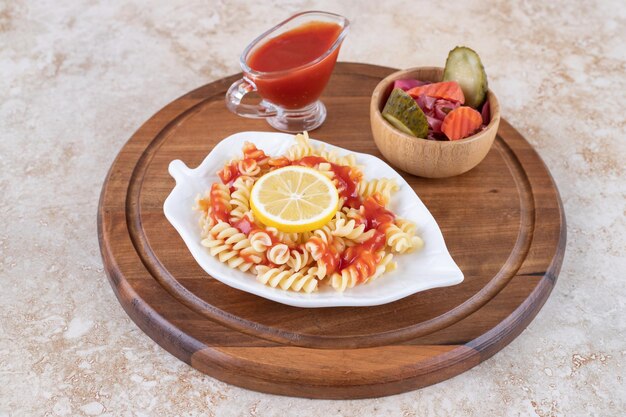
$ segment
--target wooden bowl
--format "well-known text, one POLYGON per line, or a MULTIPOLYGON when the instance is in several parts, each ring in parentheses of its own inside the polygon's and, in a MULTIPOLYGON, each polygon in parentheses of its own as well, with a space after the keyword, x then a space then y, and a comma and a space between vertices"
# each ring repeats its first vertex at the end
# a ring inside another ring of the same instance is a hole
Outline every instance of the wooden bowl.
POLYGON ((397 129, 387 122, 382 116, 381 112, 392 89, 394 81, 400 79, 413 78, 425 81, 441 82, 443 75, 443 68, 435 67, 417 67, 393 73, 382 80, 376 87, 372 95, 370 106, 370 118, 372 131, 376 145, 385 158, 393 165, 402 170, 418 176, 430 178, 441 178, 455 176, 468 171, 476 166, 485 158, 496 136, 500 120, 500 108, 496 97, 490 89, 488 92, 488 99, 490 103, 491 119, 487 127, 478 133, 467 138, 454 141, 439 141, 416 138, 397 129))

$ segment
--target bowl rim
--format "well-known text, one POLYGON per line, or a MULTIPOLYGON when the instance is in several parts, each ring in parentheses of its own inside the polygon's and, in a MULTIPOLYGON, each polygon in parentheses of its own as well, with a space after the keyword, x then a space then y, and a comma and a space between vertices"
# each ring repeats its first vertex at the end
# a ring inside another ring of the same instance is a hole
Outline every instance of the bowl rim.
POLYGON ((380 96, 383 90, 393 81, 398 80, 397 76, 401 74, 409 75, 411 73, 422 70, 437 70, 444 71, 444 67, 432 66, 418 66, 396 71, 388 75, 377 84, 372 93, 370 101, 370 113, 372 111, 378 122, 384 123, 403 139, 418 140, 424 143, 437 144, 432 146, 453 146, 453 144, 469 143, 473 141, 477 141, 483 138, 483 134, 490 130, 499 123, 500 117, 500 109, 499 102, 494 92, 489 87, 487 91, 487 100, 492 100, 495 105, 490 107, 491 117, 489 124, 482 130, 466 138, 455 140, 448 140, 444 141, 419 138, 408 134, 392 126, 383 118, 379 106, 374 102, 375 96, 380 96), (496 111, 492 111, 495 107, 496 111))

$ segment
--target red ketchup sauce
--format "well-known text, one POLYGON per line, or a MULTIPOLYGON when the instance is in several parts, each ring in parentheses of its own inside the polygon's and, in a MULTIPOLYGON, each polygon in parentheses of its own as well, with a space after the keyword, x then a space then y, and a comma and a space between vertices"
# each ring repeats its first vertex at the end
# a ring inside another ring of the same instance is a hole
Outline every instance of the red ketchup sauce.
POLYGON ((340 263, 341 259, 340 254, 335 246, 331 245, 327 245, 325 250, 320 260, 327 268, 327 274, 330 275, 336 271, 340 263))
POLYGON ((272 158, 268 161, 268 165, 273 169, 281 168, 287 166, 291 164, 291 162, 288 158, 284 157, 278 157, 276 158, 272 158))
POLYGON ((218 175, 224 184, 232 184, 241 174, 237 166, 237 161, 232 163, 224 166, 223 170, 218 171, 218 175))
POLYGON ((341 256, 339 267, 339 271, 356 264, 365 266, 369 271, 373 263, 373 268, 370 273, 361 278, 363 279, 372 274, 375 269, 377 260, 376 257, 376 253, 384 248, 386 239, 384 233, 376 231, 372 237, 361 244, 346 248, 346 249, 341 256))
POLYGON ((276 76, 260 77, 251 77, 256 85, 260 95, 267 100, 288 109, 296 109, 304 107, 314 102, 318 99, 326 85, 333 69, 339 52, 339 47, 323 59, 315 64, 305 68, 297 69, 319 58, 330 49, 341 33, 342 29, 338 24, 327 22, 315 21, 297 27, 270 39, 253 50, 247 60, 247 65, 253 70, 260 72, 275 72, 295 69, 276 76))
POLYGON ((317 156, 307 156, 297 161, 293 161, 293 165, 300 165, 310 167, 314 167, 321 163, 329 163, 332 171, 334 172, 338 185, 338 192, 340 197, 344 198, 344 205, 353 208, 359 208, 361 204, 361 200, 358 194, 357 184, 361 179, 361 174, 356 170, 354 170, 350 167, 336 164, 328 162, 325 158, 317 156))
POLYGON ((375 229, 383 231, 386 229, 386 225, 393 223, 395 219, 395 214, 385 208, 380 195, 376 193, 366 199, 363 203, 364 211, 364 215, 366 222, 366 230, 375 229))
POLYGON ((321 255, 317 262, 321 265, 326 266, 326 274, 330 275, 336 271, 341 259, 341 255, 336 247, 331 243, 329 244, 323 239, 318 236, 313 236, 307 241, 306 245, 315 245, 315 252, 321 253, 321 255))
POLYGON ((339 267, 339 271, 352 267, 356 270, 358 282, 362 282, 375 273, 378 260, 377 253, 384 248, 386 240, 385 231, 386 227, 395 220, 395 215, 385 208, 380 195, 374 194, 363 201, 363 208, 366 227, 366 230, 375 229, 374 235, 369 239, 361 244, 346 248, 341 257, 339 267))
POLYGON ((214 183, 211 187, 210 194, 211 205, 209 213, 215 222, 219 221, 228 222, 230 212, 225 204, 227 203, 222 197, 220 188, 222 186, 218 183, 214 183))

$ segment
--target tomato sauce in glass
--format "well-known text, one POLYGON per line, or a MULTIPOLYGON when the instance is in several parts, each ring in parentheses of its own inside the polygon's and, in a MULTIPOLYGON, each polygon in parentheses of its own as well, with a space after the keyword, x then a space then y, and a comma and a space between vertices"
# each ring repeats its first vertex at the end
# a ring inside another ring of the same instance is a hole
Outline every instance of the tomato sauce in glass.
POLYGON ((315 64, 304 68, 298 68, 319 58, 330 49, 339 36, 342 30, 341 26, 335 23, 314 21, 302 25, 281 34, 267 41, 252 51, 246 62, 252 70, 265 73, 277 72, 277 76, 250 77, 256 85, 260 95, 268 101, 288 109, 299 109, 315 102, 321 94, 329 79, 339 52, 339 47, 323 59, 315 64))

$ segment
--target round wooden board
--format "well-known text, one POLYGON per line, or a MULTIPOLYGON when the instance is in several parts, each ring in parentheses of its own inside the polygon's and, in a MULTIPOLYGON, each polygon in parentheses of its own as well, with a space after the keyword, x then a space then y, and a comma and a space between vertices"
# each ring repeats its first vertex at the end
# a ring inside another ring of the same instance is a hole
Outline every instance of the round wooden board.
MULTIPOLYGON (((225 90, 240 74, 206 85, 174 101, 148 120, 123 147, 111 168, 102 189, 98 215, 99 240, 104 263, 111 284, 123 308, 142 330, 169 352, 199 370, 224 381, 258 391, 303 397, 345 399, 390 395, 429 385, 459 374, 493 355, 521 333, 540 309, 553 288, 561 266, 566 240, 565 218, 557 190, 549 172, 530 144, 503 119, 492 150, 478 167, 459 177, 433 180, 403 174, 437 220, 451 254, 466 277, 461 285, 426 291, 386 305, 364 308, 301 309, 280 304, 230 288, 207 275, 196 263, 179 236, 163 215, 163 202, 175 184, 167 170, 170 160, 181 159, 190 167, 197 166, 219 140, 239 131, 272 131, 264 121, 240 118, 228 112, 223 101, 225 90)), ((352 150, 380 156, 369 128, 369 98, 376 84, 395 69, 354 63, 339 63, 322 98, 328 109, 328 120, 311 136, 352 150)))

